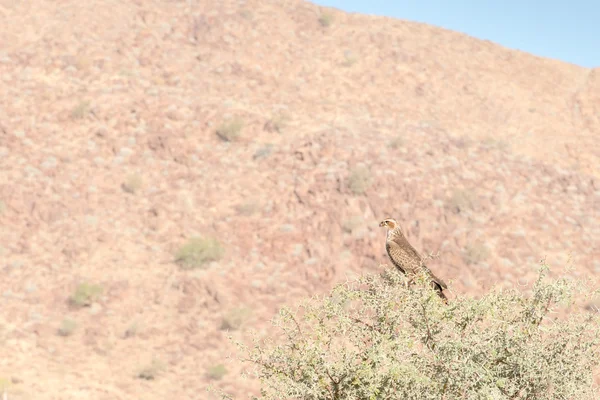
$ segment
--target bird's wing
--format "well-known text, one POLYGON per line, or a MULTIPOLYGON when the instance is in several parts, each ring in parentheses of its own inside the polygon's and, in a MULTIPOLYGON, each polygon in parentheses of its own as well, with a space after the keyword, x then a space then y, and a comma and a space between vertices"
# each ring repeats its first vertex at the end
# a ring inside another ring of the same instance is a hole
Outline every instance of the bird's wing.
POLYGON ((391 238, 388 242, 393 249, 397 249, 401 257, 404 257, 412 263, 418 264, 422 259, 420 255, 408 241, 404 236, 397 237, 391 238))
POLYGON ((388 252, 392 260, 397 266, 401 266, 404 271, 402 272, 414 273, 418 267, 420 263, 420 259, 418 255, 414 249, 411 250, 410 248, 397 242, 397 241, 392 240, 387 241, 388 252))
POLYGON ((401 263, 399 263, 396 256, 395 256, 398 251, 391 242, 387 241, 386 244, 386 250, 392 262, 402 273, 406 273, 401 263))
POLYGON ((442 288, 447 288, 447 284, 439 278, 425 265, 420 265, 423 259, 418 252, 405 238, 401 237, 402 238, 394 238, 388 241, 388 245, 390 246, 390 252, 403 260, 404 264, 408 264, 408 266, 415 265, 412 269, 408 267, 412 272, 416 272, 416 269, 420 267, 423 270, 442 288))
POLYGON ((428 267, 424 266, 423 265, 423 269, 427 271, 427 272, 435 283, 436 283, 443 289, 447 289, 447 284, 441 279, 434 274, 433 273, 428 267))

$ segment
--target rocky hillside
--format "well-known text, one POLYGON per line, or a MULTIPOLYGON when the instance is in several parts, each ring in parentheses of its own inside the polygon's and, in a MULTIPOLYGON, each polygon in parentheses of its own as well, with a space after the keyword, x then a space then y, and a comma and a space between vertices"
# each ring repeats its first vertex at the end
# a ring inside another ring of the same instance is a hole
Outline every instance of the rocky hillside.
POLYGON ((543 257, 560 272, 569 264, 569 275, 600 277, 600 72, 533 56, 450 31, 407 21, 345 13, 297 0, 200 1, 104 0, 47 2, 36 0, 25 2, 0 1, 0 265, 0 386, 8 385, 9 399, 53 399, 212 398, 205 390, 209 383, 243 397, 257 390, 256 382, 239 378, 240 364, 228 358, 234 349, 226 336, 245 341, 251 328, 261 334, 270 333, 269 320, 283 304, 292 304, 357 274, 377 271, 387 262, 379 220, 391 216, 401 221, 410 239, 421 252, 438 254, 429 267, 450 283, 451 292, 476 296, 492 286, 527 285, 536 274, 536 263, 543 257))

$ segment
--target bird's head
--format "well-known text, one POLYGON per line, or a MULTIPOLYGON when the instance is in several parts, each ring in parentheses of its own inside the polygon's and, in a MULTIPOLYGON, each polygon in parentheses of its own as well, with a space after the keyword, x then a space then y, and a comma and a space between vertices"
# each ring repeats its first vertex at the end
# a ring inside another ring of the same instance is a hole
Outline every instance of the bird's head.
POLYGON ((386 227, 390 229, 394 229, 398 224, 395 219, 389 218, 387 219, 382 220, 379 225, 381 227, 386 227))

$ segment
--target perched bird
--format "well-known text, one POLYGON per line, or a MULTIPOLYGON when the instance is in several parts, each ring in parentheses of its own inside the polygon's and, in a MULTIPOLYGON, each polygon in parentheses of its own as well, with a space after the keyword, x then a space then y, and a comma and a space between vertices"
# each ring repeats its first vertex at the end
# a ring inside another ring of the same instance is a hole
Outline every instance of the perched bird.
POLYGON ((446 283, 432 273, 423 263, 423 259, 420 255, 408 241, 402 232, 400 225, 393 218, 389 218, 382 221, 379 226, 388 228, 386 242, 386 250, 393 264, 402 272, 409 276, 413 276, 422 271, 424 271, 429 278, 432 286, 445 303, 448 299, 442 291, 447 288, 446 283))

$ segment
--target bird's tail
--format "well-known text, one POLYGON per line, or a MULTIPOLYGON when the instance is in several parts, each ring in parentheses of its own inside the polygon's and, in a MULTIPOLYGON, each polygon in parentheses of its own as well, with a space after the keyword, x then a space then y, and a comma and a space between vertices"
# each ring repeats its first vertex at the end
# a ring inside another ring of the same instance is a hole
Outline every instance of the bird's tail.
POLYGON ((436 289, 436 291, 438 295, 445 304, 448 304, 448 299, 441 289, 436 289))
POLYGON ((448 299, 443 291, 443 288, 437 283, 432 281, 432 285, 434 289, 438 295, 445 304, 448 304, 448 299))

